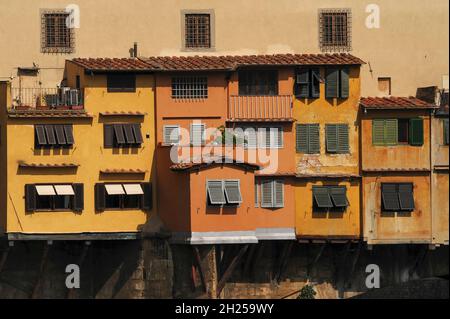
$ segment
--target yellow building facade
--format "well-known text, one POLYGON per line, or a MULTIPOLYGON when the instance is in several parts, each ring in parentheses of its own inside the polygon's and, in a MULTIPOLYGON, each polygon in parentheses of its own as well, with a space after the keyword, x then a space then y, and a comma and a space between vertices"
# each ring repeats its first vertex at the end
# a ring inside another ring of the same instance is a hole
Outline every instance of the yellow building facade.
POLYGON ((88 72, 84 66, 68 61, 66 65, 64 86, 80 91, 79 100, 75 101, 76 106, 51 106, 43 105, 33 108, 16 106, 12 108, 9 83, 1 83, 1 124, 2 132, 1 155, 6 164, 2 169, 3 176, 1 194, 1 217, 3 230, 12 239, 67 237, 104 238, 134 238, 151 216, 155 209, 153 197, 152 182, 155 177, 153 172, 154 134, 154 80, 152 75, 144 72, 138 74, 128 71, 128 77, 134 79, 134 88, 120 89, 121 83, 111 79, 108 72, 88 72), (119 131, 119 137, 126 141, 117 141, 119 131))

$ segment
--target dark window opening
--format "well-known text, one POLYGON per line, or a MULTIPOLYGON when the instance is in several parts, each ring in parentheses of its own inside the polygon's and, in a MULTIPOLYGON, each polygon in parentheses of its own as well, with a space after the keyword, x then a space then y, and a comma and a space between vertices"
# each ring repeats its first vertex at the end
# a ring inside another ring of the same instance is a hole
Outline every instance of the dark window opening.
POLYGON ((248 70, 244 71, 239 71, 239 95, 262 95, 273 96, 278 95, 278 72, 274 70, 258 71, 251 71, 248 70))
POLYGON ((121 199, 122 195, 110 195, 106 194, 105 201, 105 208, 108 209, 121 209, 121 199))
POLYGON ((297 71, 296 78, 296 82, 294 90, 297 97, 304 98, 320 98, 320 73, 318 68, 314 68, 312 69, 301 69, 297 71))
POLYGON ((47 13, 47 12, 42 14, 41 21, 41 48, 42 52, 47 53, 70 53, 74 51, 74 33, 72 28, 68 28, 65 20, 69 17, 69 13, 63 12, 55 12, 47 13))
POLYGON ((409 140, 409 119, 398 119, 398 143, 407 144, 408 144, 409 140))
POLYGON ((136 90, 136 75, 132 73, 111 73, 107 74, 107 91, 110 92, 135 92, 136 90))
POLYGON ((347 51, 351 50, 351 11, 348 9, 324 9, 319 11, 319 22, 320 46, 323 51, 347 51))
POLYGON ((99 183, 95 185, 95 207, 97 211, 112 210, 152 210, 152 190, 151 183, 120 184, 107 184, 99 183))
POLYGON ((211 35, 210 14, 185 14, 185 48, 211 48, 211 35))
POLYGON ((39 196, 38 194, 36 201, 36 210, 52 210, 53 208, 53 196, 39 196))
POLYGON ((54 203, 54 209, 57 210, 71 210, 72 208, 73 196, 67 195, 58 195, 53 197, 54 203))

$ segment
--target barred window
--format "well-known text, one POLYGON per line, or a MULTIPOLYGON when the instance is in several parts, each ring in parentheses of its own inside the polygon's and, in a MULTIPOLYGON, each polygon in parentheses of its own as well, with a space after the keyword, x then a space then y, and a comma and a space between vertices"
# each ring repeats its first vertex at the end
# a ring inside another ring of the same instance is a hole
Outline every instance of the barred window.
POLYGON ((41 48, 43 53, 72 53, 74 50, 74 34, 73 29, 67 27, 66 20, 69 15, 70 14, 63 11, 47 11, 47 10, 41 13, 41 48))
POLYGON ((210 14, 185 14, 185 48, 211 48, 211 23, 210 14))
POLYGON ((208 97, 208 92, 207 77, 189 76, 184 77, 172 77, 172 98, 178 99, 189 98, 203 98, 203 99, 208 97))
POLYGON ((319 27, 320 47, 322 51, 351 51, 351 9, 323 9, 319 11, 319 27))

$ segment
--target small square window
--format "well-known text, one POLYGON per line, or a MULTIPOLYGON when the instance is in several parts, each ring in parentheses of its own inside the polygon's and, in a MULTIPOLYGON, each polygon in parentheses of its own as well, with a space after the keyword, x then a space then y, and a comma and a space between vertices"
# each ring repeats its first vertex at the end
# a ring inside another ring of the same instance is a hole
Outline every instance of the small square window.
POLYGON ((351 51, 351 9, 321 9, 319 12, 319 40, 321 51, 351 51))
POLYGON ((185 48, 212 48, 211 29, 211 15, 207 13, 188 13, 184 15, 184 44, 185 48))
POLYGON ((66 20, 69 16, 69 14, 63 10, 43 10, 41 13, 41 51, 44 53, 74 53, 74 28, 67 28, 66 20))
POLYGON ((378 80, 378 87, 379 95, 382 96, 390 96, 391 94, 391 78, 389 77, 379 77, 378 80))
POLYGON ((408 144, 409 140, 409 119, 398 119, 398 143, 403 144, 408 144))

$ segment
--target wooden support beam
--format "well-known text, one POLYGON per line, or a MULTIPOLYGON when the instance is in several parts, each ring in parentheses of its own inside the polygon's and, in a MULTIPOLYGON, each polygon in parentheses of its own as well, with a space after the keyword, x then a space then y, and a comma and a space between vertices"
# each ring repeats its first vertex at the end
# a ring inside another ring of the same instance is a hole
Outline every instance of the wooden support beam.
POLYGON ((307 276, 310 276, 312 268, 313 268, 318 261, 322 255, 327 245, 326 241, 325 243, 322 244, 319 250, 319 251, 311 263, 308 265, 307 270, 307 276))
POLYGON ((0 274, 1 272, 2 271, 8 257, 10 250, 10 246, 6 246, 8 247, 5 247, 5 249, 2 254, 2 257, 0 261, 0 274))
POLYGON ((417 254, 415 261, 413 265, 410 269, 409 271, 409 275, 410 277, 418 270, 425 260, 429 250, 428 247, 428 245, 423 245, 417 254))
POLYGON ((205 274, 202 266, 200 253, 198 247, 195 245, 192 246, 193 251, 195 264, 197 268, 199 273, 202 286, 205 293, 207 292, 207 288, 206 283, 205 274))
POLYGON ((249 245, 247 244, 243 246, 242 246, 239 251, 237 255, 234 256, 227 268, 223 274, 218 284, 217 289, 217 297, 219 297, 227 281, 231 276, 236 266, 237 266, 247 250, 249 245))
POLYGON ((49 246, 47 242, 46 244, 45 242, 42 256, 37 279, 34 285, 34 287, 31 295, 31 299, 35 299, 36 298, 40 288, 44 273, 46 264, 47 264, 49 250, 50 244, 49 246))
POLYGON ((244 277, 249 277, 253 259, 258 246, 257 244, 252 244, 251 243, 249 252, 248 252, 244 267, 243 274, 244 277))
POLYGON ((294 241, 290 241, 285 243, 279 262, 278 270, 277 271, 275 276, 275 280, 277 284, 280 282, 282 275, 284 271, 287 266, 294 241))
MULTIPOLYGON (((84 246, 81 253, 77 263, 81 270, 81 267, 88 253, 91 242, 89 241, 85 241, 84 244, 84 246)), ((73 289, 69 289, 67 295, 67 299, 74 299, 76 296, 76 288, 71 288, 73 289)))
POLYGON ((353 256, 353 259, 351 265, 350 270, 346 277, 343 288, 347 288, 348 283, 352 277, 358 260, 362 249, 363 243, 361 240, 358 244, 353 256))
POLYGON ((256 270, 258 269, 259 262, 261 259, 264 253, 265 246, 265 242, 259 242, 261 243, 257 244, 257 250, 255 259, 253 261, 253 265, 251 271, 251 278, 254 279, 255 279, 256 274, 256 270))

